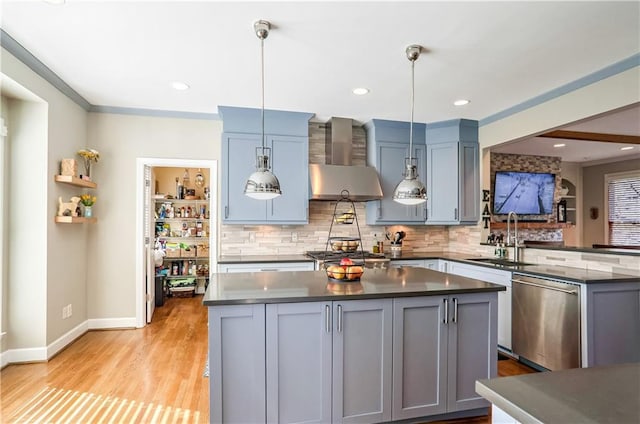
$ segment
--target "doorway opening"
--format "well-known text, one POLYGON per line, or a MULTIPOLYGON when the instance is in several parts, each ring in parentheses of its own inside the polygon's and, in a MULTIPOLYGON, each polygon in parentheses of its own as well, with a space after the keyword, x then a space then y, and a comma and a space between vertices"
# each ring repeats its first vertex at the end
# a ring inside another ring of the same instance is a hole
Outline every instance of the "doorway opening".
POLYGON ((136 183, 136 325, 139 329, 151 321, 156 304, 156 294, 163 296, 166 287, 175 287, 175 294, 179 295, 183 288, 192 286, 196 293, 203 293, 210 276, 217 266, 217 234, 218 230, 217 207, 217 189, 218 185, 217 160, 195 160, 148 158, 138 158, 136 168, 137 172, 136 183), (161 248, 164 255, 158 262, 162 264, 156 268, 155 247, 161 248), (156 281, 160 286, 160 290, 156 292, 156 281))

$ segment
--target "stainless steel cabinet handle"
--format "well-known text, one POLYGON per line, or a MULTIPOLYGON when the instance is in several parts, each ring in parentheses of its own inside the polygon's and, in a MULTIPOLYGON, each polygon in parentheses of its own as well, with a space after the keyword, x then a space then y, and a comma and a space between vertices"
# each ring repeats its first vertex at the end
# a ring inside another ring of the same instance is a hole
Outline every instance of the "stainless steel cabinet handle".
POLYGON ((338 305, 337 308, 337 330, 338 332, 342 332, 342 320, 343 310, 341 305, 338 305))
POLYGON ((329 333, 331 332, 331 310, 330 305, 325 305, 325 322, 326 332, 329 333))
POLYGON ((279 271, 279 269, 275 268, 269 268, 265 269, 260 269, 260 271, 279 271))
POLYGON ((458 316, 458 305, 457 298, 454 298, 452 299, 454 312, 453 313, 452 323, 457 323, 458 316))
POLYGON ((225 206, 225 218, 228 218, 228 206, 225 206))
POLYGON ((425 208, 425 221, 428 220, 428 210, 429 209, 425 208))
POLYGON ((381 212, 381 207, 378 207, 377 210, 377 218, 380 219, 382 215, 381 212))
POLYGON ((567 290, 555 287, 544 285, 534 283, 516 279, 512 279, 512 282, 536 287, 546 289, 562 292, 568 294, 576 295, 578 294, 578 290, 567 290))
POLYGON ((447 299, 443 299, 444 305, 444 312, 443 323, 446 324, 448 323, 448 301, 447 299))
POLYGON ((454 208, 454 219, 457 220, 458 220, 458 208, 454 208))

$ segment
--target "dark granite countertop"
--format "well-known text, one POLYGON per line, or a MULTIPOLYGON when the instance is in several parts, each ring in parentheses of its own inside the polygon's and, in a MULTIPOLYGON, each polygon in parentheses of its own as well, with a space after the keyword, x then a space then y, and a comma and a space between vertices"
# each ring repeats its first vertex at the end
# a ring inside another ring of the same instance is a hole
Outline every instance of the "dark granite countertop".
POLYGON ((620 365, 574 369, 481 380, 476 382, 476 392, 520 422, 527 423, 640 423, 640 363, 620 365))
POLYGON ((359 282, 338 283, 330 281, 324 271, 260 272, 238 273, 221 273, 213 274, 203 300, 205 306, 227 305, 231 304, 284 303, 314 301, 330 301, 340 299, 359 299, 424 296, 503 291, 505 287, 469 278, 439 272, 423 268, 404 267, 384 269, 367 269, 359 282))
MULTIPOLYGON (((439 252, 404 252, 399 256, 392 256, 388 251, 385 255, 392 261, 403 260, 417 260, 440 259, 460 262, 472 265, 496 269, 541 277, 560 279, 585 284, 618 283, 640 282, 640 271, 634 275, 631 271, 627 274, 552 265, 537 264, 521 265, 511 265, 507 266, 470 260, 481 257, 466 254, 439 252)), ((263 255, 241 256, 224 256, 219 259, 217 263, 245 263, 249 262, 258 263, 291 262, 315 262, 312 258, 301 255, 263 255)), ((593 251, 601 249, 590 249, 593 251)))

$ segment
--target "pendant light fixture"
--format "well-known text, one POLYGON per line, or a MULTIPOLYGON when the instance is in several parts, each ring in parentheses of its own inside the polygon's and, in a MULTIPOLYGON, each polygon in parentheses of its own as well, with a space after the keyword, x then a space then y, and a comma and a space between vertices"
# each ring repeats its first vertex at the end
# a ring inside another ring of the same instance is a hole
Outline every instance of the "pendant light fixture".
POLYGON ((261 109, 261 147, 256 148, 256 171, 250 175, 245 185, 244 194, 252 198, 262 200, 269 200, 281 195, 280 183, 275 175, 271 172, 269 162, 271 148, 265 146, 264 115, 264 40, 269 35, 270 25, 269 21, 260 20, 254 23, 254 29, 257 36, 261 42, 261 96, 262 100, 261 109))
POLYGON ((418 179, 417 164, 417 159, 412 157, 413 153, 412 149, 413 135, 414 105, 414 65, 421 52, 421 46, 417 45, 411 45, 406 48, 406 54, 411 63, 411 115, 409 145, 409 157, 405 159, 405 165, 404 178, 396 187, 394 191, 393 200, 399 203, 407 205, 416 205, 426 202, 426 189, 423 183, 418 179))

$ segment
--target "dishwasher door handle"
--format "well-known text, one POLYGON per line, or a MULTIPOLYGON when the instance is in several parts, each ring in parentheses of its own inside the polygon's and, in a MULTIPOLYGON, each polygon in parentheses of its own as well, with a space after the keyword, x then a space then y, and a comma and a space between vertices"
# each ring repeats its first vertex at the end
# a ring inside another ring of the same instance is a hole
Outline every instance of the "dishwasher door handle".
POLYGON ((535 287, 552 290, 562 292, 567 294, 576 295, 578 294, 578 290, 567 290, 560 288, 530 282, 516 279, 512 279, 512 282, 535 287))

